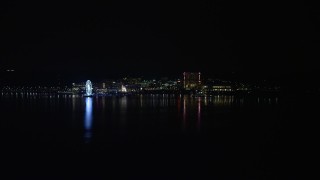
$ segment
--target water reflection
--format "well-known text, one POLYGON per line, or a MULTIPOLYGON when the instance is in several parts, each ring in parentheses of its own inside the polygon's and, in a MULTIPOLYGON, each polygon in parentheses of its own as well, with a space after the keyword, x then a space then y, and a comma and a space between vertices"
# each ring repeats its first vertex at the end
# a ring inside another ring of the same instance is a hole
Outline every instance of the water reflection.
POLYGON ((197 111, 197 125, 198 129, 200 129, 201 121, 201 98, 198 98, 197 111))
POLYGON ((84 130, 84 137, 85 143, 89 143, 92 137, 92 99, 91 97, 87 97, 85 101, 85 107, 86 105, 85 111, 84 128, 85 132, 84 130))
POLYGON ((231 106, 234 102, 234 96, 222 95, 216 95, 218 96, 214 96, 213 103, 216 106, 231 106))
POLYGON ((123 97, 121 97, 119 107, 120 105, 120 121, 121 125, 125 125, 126 123, 127 116, 126 118, 127 110, 127 97, 125 96, 123 97))
POLYGON ((143 106, 143 95, 140 95, 140 102, 139 100, 140 104, 140 108, 144 107, 143 106))
POLYGON ((187 128, 186 127, 186 99, 187 98, 183 97, 183 129, 187 128))

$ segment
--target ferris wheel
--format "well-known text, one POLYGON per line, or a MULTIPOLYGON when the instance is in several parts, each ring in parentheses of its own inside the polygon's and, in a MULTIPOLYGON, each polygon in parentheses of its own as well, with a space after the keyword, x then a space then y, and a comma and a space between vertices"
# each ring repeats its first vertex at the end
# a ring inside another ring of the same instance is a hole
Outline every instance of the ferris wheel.
POLYGON ((85 85, 86 92, 85 96, 92 96, 93 95, 92 91, 93 87, 92 89, 92 84, 90 80, 87 80, 86 83, 86 87, 85 85))

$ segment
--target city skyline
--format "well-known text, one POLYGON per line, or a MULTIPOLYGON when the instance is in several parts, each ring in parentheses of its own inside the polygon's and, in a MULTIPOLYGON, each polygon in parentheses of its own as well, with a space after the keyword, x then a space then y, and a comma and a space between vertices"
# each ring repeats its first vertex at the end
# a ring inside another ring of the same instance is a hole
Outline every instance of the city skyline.
MULTIPOLYGON (((267 76, 259 75, 251 76, 251 74, 241 73, 234 73, 236 72, 228 73, 209 73, 209 74, 201 72, 190 72, 186 71, 173 73, 168 73, 164 72, 160 74, 141 73, 135 73, 136 75, 129 74, 129 73, 121 75, 117 74, 110 74, 100 75, 101 72, 97 74, 91 74, 85 73, 79 74, 65 73, 55 72, 57 73, 45 72, 26 72, 14 70, 5 70, 7 71, 0 72, 1 76, 0 80, 0 84, 4 85, 8 82, 16 83, 18 84, 22 82, 27 83, 42 84, 46 82, 47 84, 61 82, 59 83, 67 84, 83 82, 89 79, 93 80, 95 82, 101 82, 107 80, 120 80, 128 78, 137 78, 147 80, 160 80, 164 79, 171 80, 179 80, 183 81, 185 78, 185 73, 196 73, 196 77, 199 78, 201 73, 201 83, 211 79, 229 80, 233 81, 244 82, 264 82, 268 81, 281 83, 281 79, 276 76, 267 76)), ((292 74, 287 74, 291 76, 292 78, 292 74)))
POLYGON ((313 153, 316 140, 313 128, 319 113, 320 89, 320 67, 318 62, 320 58, 320 13, 316 3, 297 0, 288 2, 276 1, 203 0, 191 1, 134 0, 47 1, 41 0, 0 0, 0 131, 2 176, 11 179, 122 179, 293 179, 306 179, 304 169, 317 154, 313 153))

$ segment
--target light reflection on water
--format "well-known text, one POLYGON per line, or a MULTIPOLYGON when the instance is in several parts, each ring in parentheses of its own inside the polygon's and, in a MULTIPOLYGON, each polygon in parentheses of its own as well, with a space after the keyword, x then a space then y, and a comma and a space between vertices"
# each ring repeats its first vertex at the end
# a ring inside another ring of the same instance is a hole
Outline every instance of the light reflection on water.
POLYGON ((128 107, 127 101, 127 97, 125 96, 123 97, 121 97, 119 107, 120 105, 120 112, 119 116, 120 114, 120 120, 119 118, 121 125, 125 125, 126 124, 127 114, 127 105, 128 107))
POLYGON ((183 129, 187 128, 186 127, 186 113, 187 115, 186 110, 187 112, 186 107, 186 98, 183 98, 183 129))
POLYGON ((198 98, 197 113, 197 128, 200 129, 201 121, 201 98, 198 98))
POLYGON ((93 120, 92 113, 92 99, 91 97, 87 97, 85 100, 85 111, 84 128, 84 137, 85 143, 89 143, 91 141, 92 135, 92 118, 93 120))
POLYGON ((27 92, 24 97, 14 94, 1 96, 2 101, 11 103, 13 108, 19 108, 24 111, 29 112, 34 109, 41 111, 52 113, 57 117, 65 118, 67 123, 70 123, 73 129, 78 129, 79 137, 86 143, 91 143, 94 139, 106 134, 115 132, 120 134, 134 131, 147 126, 157 130, 162 128, 166 130, 166 128, 177 126, 184 132, 197 129, 203 132, 208 126, 208 122, 214 122, 221 117, 230 116, 235 112, 241 112, 241 109, 250 108, 266 108, 266 109, 282 102, 280 97, 258 96, 217 95, 216 96, 196 97, 185 95, 141 95, 118 97, 105 97, 85 98, 77 95, 65 96, 57 95, 37 96, 29 95, 29 97, 27 92))

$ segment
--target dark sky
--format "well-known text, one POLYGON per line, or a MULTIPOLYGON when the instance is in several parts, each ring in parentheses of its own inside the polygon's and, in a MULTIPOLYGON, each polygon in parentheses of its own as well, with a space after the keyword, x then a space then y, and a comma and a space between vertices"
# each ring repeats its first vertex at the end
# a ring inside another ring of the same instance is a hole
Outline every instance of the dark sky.
POLYGON ((221 0, 203 1, 183 1, 179 2, 150 0, 144 1, 94 1, 21 1, 10 0, 6 2, 2 0, 0 5, 1 21, 0 39, 1 53, 1 70, 12 68, 17 71, 67 73, 75 75, 92 74, 104 76, 134 74, 132 75, 151 74, 179 74, 183 71, 199 71, 209 74, 215 73, 244 72, 248 73, 277 74, 296 72, 310 72, 320 70, 316 64, 320 57, 319 53, 320 43, 320 14, 315 5, 300 1, 291 1, 287 4, 276 1, 250 2, 221 0))

